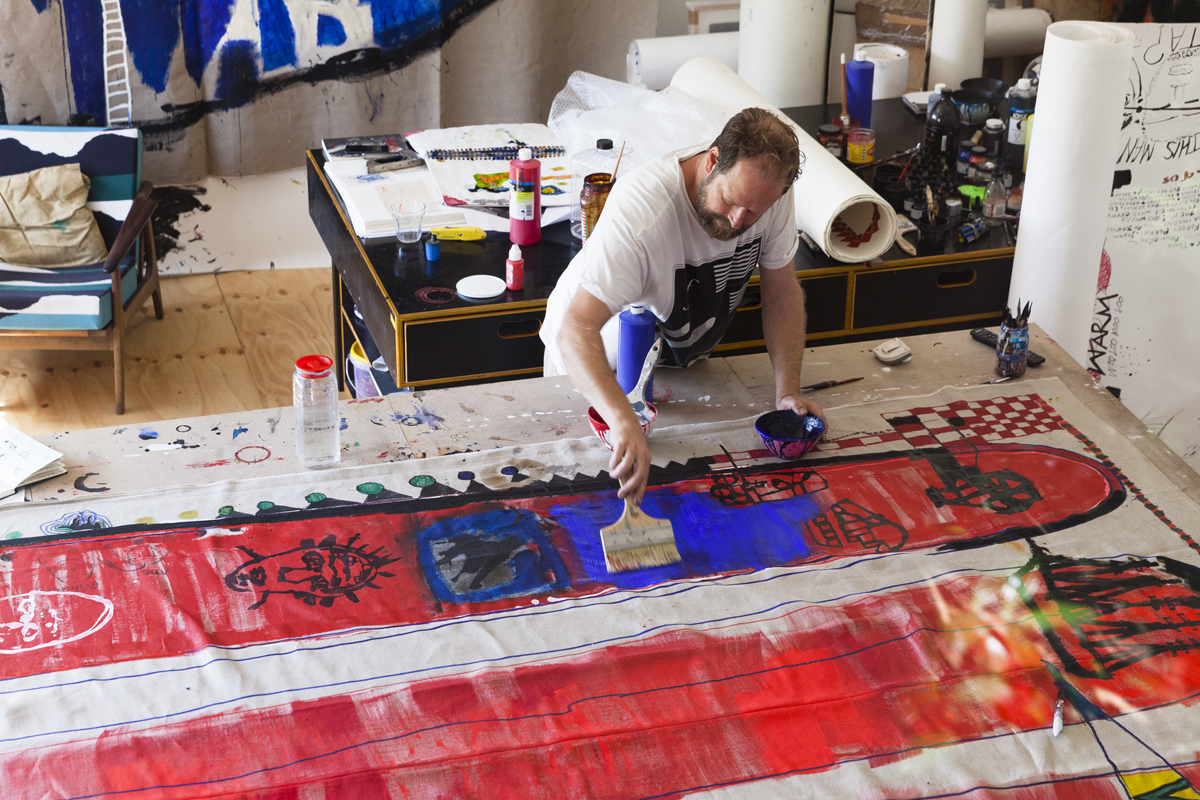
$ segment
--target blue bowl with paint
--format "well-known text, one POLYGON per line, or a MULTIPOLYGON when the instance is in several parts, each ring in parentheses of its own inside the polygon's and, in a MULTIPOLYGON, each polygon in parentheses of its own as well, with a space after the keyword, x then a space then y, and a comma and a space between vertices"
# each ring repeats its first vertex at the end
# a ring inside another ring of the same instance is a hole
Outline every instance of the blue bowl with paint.
POLYGON ((804 455, 814 448, 826 431, 826 424, 821 418, 814 415, 800 415, 789 409, 784 409, 765 413, 756 420, 755 427, 767 448, 777 457, 785 459, 794 459, 804 455))

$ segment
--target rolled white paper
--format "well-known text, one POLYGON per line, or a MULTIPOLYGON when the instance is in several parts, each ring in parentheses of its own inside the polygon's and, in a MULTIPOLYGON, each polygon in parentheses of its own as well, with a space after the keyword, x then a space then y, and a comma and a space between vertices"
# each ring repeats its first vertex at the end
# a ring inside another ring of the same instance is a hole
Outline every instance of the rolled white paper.
POLYGON ((798 136, 802 159, 802 171, 795 184, 795 209, 797 225, 817 242, 829 256, 843 262, 860 262, 879 256, 891 246, 895 240, 897 220, 894 210, 860 178, 722 62, 711 58, 698 58, 687 63, 672 77, 671 86, 697 99, 717 107, 728 117, 747 107, 760 107, 773 112, 792 127, 798 136))
POLYGON ((986 29, 983 56, 989 58, 1022 55, 1034 55, 1042 53, 1047 29, 1052 22, 1050 14, 1044 10, 1032 8, 1016 8, 1012 9, 989 9, 986 15, 986 29))
POLYGON ((959 88, 962 80, 982 76, 987 9, 987 0, 945 0, 935 4, 930 39, 928 86, 932 88, 939 83, 946 84, 947 89, 952 91, 959 88))
POLYGON ((1106 228, 1107 213, 1119 140, 1135 34, 1118 25, 1083 21, 1056 22, 1048 28, 1039 85, 1034 130, 1031 136, 1020 228, 1009 294, 1009 306, 1014 309, 1017 299, 1033 302, 1032 319, 1081 364, 1086 364, 1089 331, 1106 228))
POLYGON ((745 82, 778 107, 787 107, 820 104, 824 102, 824 84, 832 0, 741 0, 739 22, 739 47, 737 72, 745 82))
POLYGON ((676 71, 686 62, 697 57, 714 57, 736 70, 738 63, 739 31, 730 32, 637 39, 632 41, 627 56, 627 83, 644 86, 657 91, 667 87, 676 71))
POLYGON ((861 43, 854 46, 855 57, 860 53, 875 66, 872 95, 873 99, 880 99, 901 97, 907 90, 909 58, 908 51, 899 46, 880 43, 861 43))

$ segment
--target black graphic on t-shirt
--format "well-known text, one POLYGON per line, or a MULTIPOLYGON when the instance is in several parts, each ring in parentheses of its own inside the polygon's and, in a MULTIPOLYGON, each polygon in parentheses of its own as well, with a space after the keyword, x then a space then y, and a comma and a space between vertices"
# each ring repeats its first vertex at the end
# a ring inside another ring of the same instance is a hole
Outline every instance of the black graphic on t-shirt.
POLYGON ((733 254, 697 264, 686 263, 676 268, 673 307, 667 319, 659 322, 659 329, 669 346, 665 354, 667 363, 683 367, 711 353, 724 334, 742 297, 750 276, 758 262, 762 241, 760 235, 736 245, 733 254))

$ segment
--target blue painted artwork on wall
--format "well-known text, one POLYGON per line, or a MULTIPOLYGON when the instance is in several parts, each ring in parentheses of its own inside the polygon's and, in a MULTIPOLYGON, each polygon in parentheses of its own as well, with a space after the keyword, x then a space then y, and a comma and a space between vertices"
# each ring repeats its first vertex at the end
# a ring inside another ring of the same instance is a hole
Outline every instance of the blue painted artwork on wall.
MULTIPOLYGON (((315 14, 309 4, 284 0, 257 0, 239 5, 236 0, 119 0, 120 15, 130 68, 145 86, 157 93, 165 92, 172 75, 172 63, 181 49, 184 70, 198 88, 215 87, 215 95, 193 103, 161 104, 161 117, 134 122, 148 133, 178 130, 198 122, 206 113, 237 108, 298 83, 357 78, 399 70, 421 54, 435 48, 468 19, 497 0, 330 0, 315 14), (215 83, 203 81, 216 64, 215 83), (257 28, 251 37, 247 27, 257 28)), ((105 35, 116 18, 115 7, 107 12, 103 0, 63 0, 57 5, 44 0, 28 0, 38 13, 53 13, 61 6, 74 112, 106 122, 105 35)))

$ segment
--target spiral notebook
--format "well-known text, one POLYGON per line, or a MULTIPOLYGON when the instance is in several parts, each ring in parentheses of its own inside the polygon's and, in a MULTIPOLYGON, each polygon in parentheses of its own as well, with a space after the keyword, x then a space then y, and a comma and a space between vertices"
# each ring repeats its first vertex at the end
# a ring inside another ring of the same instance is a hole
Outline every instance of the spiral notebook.
POLYGON ((570 206, 570 166, 565 149, 546 125, 535 123, 481 125, 429 130, 406 134, 409 143, 424 159, 447 205, 507 206, 509 202, 509 164, 521 147, 530 147, 541 164, 541 206, 570 206))

